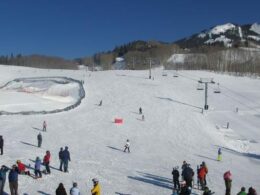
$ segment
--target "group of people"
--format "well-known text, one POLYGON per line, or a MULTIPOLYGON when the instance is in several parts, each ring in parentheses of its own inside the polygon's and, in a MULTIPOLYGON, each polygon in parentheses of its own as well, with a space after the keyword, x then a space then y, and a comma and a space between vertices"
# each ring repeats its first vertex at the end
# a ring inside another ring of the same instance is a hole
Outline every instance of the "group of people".
MULTIPOLYGON (((97 178, 93 178, 92 180, 93 184, 93 188, 91 190, 91 194, 94 195, 101 195, 101 189, 99 184, 99 180, 97 178)), ((80 189, 78 188, 78 184, 75 182, 73 182, 73 184, 69 191, 69 194, 72 195, 80 195, 80 189)), ((67 192, 63 184, 64 183, 60 183, 56 190, 56 195, 67 195, 67 192)))
MULTIPOLYGON (((178 169, 179 167, 178 166, 173 168, 172 172, 173 178, 173 195, 191 195, 191 192, 192 188, 195 188, 203 191, 203 195, 210 195, 215 194, 207 187, 207 183, 206 176, 208 172, 208 168, 205 162, 204 161, 198 166, 197 167, 197 187, 195 186, 194 181, 194 171, 186 161, 183 161, 182 168, 181 166, 182 171, 181 175, 183 180, 179 181, 180 174, 178 169)), ((232 175, 230 171, 226 171, 223 176, 223 177, 225 184, 226 189, 225 191, 225 195, 231 195, 232 179, 232 175)), ((236 195, 257 195, 256 190, 252 187, 249 188, 247 194, 245 187, 242 187, 240 192, 236 195)))

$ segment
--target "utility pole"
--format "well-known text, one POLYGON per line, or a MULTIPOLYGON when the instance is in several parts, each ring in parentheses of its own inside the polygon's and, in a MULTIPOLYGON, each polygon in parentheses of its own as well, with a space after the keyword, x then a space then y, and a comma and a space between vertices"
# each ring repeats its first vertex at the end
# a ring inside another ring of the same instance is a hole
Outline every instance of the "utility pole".
POLYGON ((152 66, 151 62, 151 58, 149 58, 150 62, 149 69, 149 79, 151 79, 151 68, 152 66))
POLYGON ((132 64, 133 68, 132 66, 133 70, 135 70, 135 57, 132 58, 133 62, 133 66, 132 64))
POLYGON ((215 82, 214 83, 213 78, 199 78, 201 79, 197 82, 202 83, 206 84, 205 85, 205 102, 204 109, 207 110, 208 110, 208 106, 209 108, 207 100, 208 96, 208 84, 211 83, 209 84, 214 84, 215 82))

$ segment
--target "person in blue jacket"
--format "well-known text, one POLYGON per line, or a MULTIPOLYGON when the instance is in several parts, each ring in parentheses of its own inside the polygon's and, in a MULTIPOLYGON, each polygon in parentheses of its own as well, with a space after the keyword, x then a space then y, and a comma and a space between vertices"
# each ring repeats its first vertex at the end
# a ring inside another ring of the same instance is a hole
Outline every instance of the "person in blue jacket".
POLYGON ((68 172, 68 162, 71 161, 70 156, 70 152, 68 151, 68 147, 66 146, 64 151, 62 153, 62 159, 64 167, 64 172, 68 172))
POLYGON ((6 174, 9 169, 4 165, 2 165, 0 171, 0 195, 4 194, 3 193, 4 188, 6 179, 6 174))
POLYGON ((13 165, 11 170, 10 171, 8 176, 9 182, 10 191, 11 195, 18 195, 18 176, 19 172, 17 166, 15 165, 13 165))
POLYGON ((42 177, 41 168, 41 159, 38 157, 36 157, 35 164, 35 179, 40 178, 42 177))

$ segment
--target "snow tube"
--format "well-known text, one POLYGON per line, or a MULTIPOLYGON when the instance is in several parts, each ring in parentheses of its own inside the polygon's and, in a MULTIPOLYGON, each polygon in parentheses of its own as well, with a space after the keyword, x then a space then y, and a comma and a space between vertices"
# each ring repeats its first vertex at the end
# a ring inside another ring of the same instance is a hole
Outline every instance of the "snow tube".
POLYGON ((118 124, 122 124, 123 123, 123 119, 121 118, 115 118, 114 121, 114 123, 118 124))

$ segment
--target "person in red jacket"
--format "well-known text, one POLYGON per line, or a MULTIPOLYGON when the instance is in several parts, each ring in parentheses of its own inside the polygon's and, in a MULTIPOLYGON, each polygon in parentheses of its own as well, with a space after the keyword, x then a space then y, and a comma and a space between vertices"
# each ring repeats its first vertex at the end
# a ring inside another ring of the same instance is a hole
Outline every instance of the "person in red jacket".
POLYGON ((25 165, 19 160, 17 160, 17 166, 19 175, 20 174, 30 175, 30 172, 27 170, 26 169, 25 165))
POLYGON ((202 190, 204 190, 205 186, 205 179, 207 171, 205 167, 206 166, 200 165, 200 168, 198 172, 198 176, 202 190))
POLYGON ((50 170, 49 166, 51 154, 50 155, 50 151, 46 151, 46 153, 43 159, 43 163, 45 166, 46 170, 46 174, 50 174, 51 173, 50 170))

